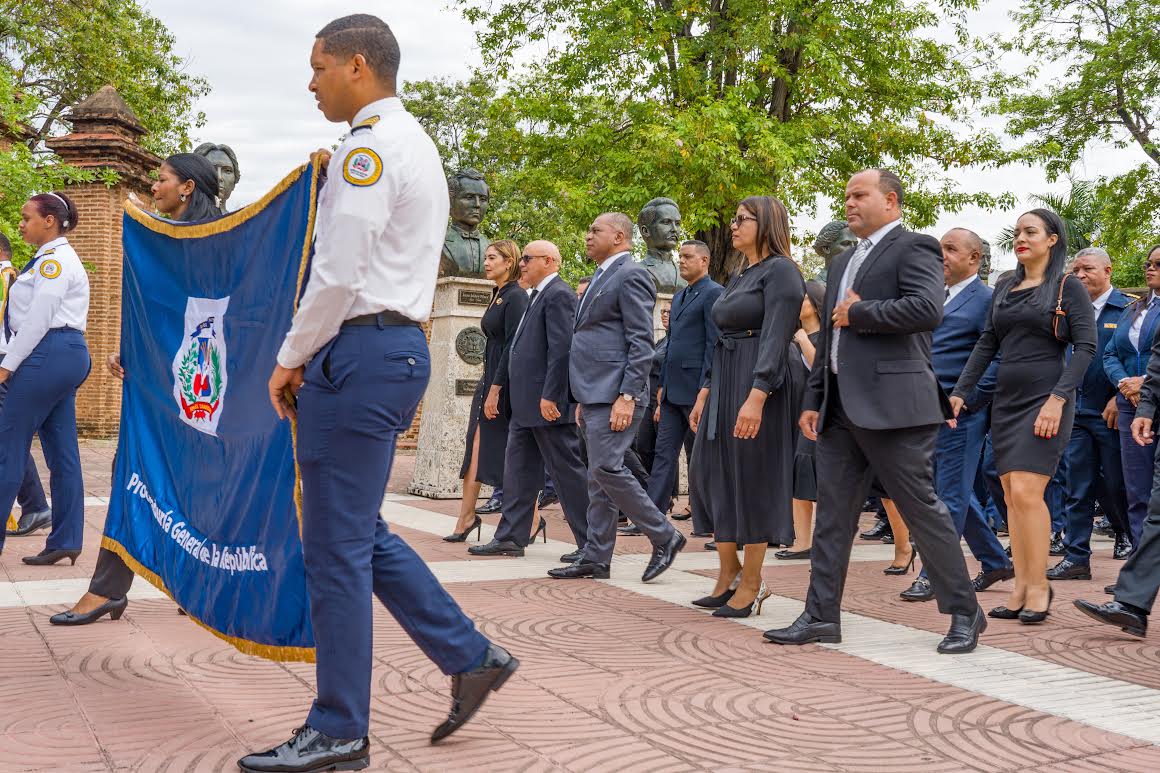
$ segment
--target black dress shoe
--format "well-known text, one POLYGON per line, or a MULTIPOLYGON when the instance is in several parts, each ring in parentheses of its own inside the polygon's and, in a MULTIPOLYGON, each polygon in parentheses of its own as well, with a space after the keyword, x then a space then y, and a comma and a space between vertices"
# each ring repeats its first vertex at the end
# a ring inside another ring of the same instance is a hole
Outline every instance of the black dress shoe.
POLYGON ((1062 556, 1066 555, 1066 546, 1064 542, 1062 533, 1057 532, 1052 535, 1049 550, 1050 556, 1062 556))
POLYGON ((1065 558, 1046 571, 1046 575, 1049 580, 1088 580, 1092 579, 1091 569, 1089 564, 1079 564, 1065 558))
POLYGON ((1014 578, 1014 571, 1013 566, 1005 567, 988 571, 980 571, 972 581, 973 586, 976 592, 982 592, 998 582, 1008 580, 1014 578))
POLYGON ((76 558, 81 554, 81 550, 50 550, 46 549, 33 556, 26 556, 22 558, 23 563, 30 565, 44 566, 53 565, 66 558, 70 560, 70 565, 75 565, 76 558))
POLYGON ((1115 540, 1113 550, 1113 558, 1117 560, 1126 560, 1133 551, 1133 546, 1129 536, 1123 532, 1115 535, 1115 540))
POLYGON ((708 551, 716 551, 717 547, 715 541, 709 541, 704 544, 704 549, 708 551))
POLYGON ((475 509, 475 513, 479 515, 495 514, 501 512, 503 507, 502 500, 493 496, 483 505, 475 509))
POLYGON ((694 530, 690 532, 690 536, 698 538, 711 538, 714 534, 711 532, 698 532, 694 530))
POLYGON ((119 620, 127 607, 127 597, 118 599, 109 599, 97 608, 86 614, 79 614, 69 611, 53 615, 50 619, 51 625, 66 626, 86 625, 95 622, 107 614, 114 621, 119 620))
POLYGON ((883 535, 880 541, 884 544, 894 544, 895 542, 894 536, 892 532, 883 535))
POLYGON ((623 536, 644 536, 644 532, 639 529, 634 523, 627 526, 617 528, 617 534, 623 536))
POLYGON ((610 565, 606 563, 599 563, 578 561, 568 566, 548 570, 548 576, 558 579, 578 579, 582 578, 605 579, 610 579, 610 565))
POLYGON ((1018 619, 1023 607, 1018 609, 1012 610, 1004 606, 1000 606, 991 609, 986 616, 996 619, 1011 620, 1018 619))
POLYGON ((577 549, 577 550, 561 555, 559 560, 564 563, 574 563, 581 559, 581 550, 577 549))
POLYGON ((537 509, 543 509, 559 503, 559 496, 554 492, 541 491, 537 498, 537 509))
POLYGON ((765 639, 773 643, 784 645, 801 645, 811 643, 840 643, 842 639, 840 625, 836 623, 830 623, 817 620, 804 613, 787 628, 767 630, 763 635, 765 639))
POLYGON ((679 513, 671 514, 670 519, 678 521, 684 521, 689 520, 693 517, 691 512, 683 512, 679 513))
POLYGON ((500 541, 493 538, 489 543, 482 545, 478 545, 468 548, 468 553, 472 555, 483 556, 515 556, 519 557, 525 555, 525 548, 511 541, 500 541))
POLYGON ((1098 516, 1093 523, 1093 532, 1105 535, 1106 536, 1114 536, 1114 532, 1109 519, 1105 516, 1098 516))
POLYGON ((22 512, 21 516, 18 522, 17 528, 5 531, 7 536, 23 536, 28 535, 40 529, 51 527, 52 521, 52 513, 50 508, 45 510, 34 512, 22 512))
POLYGON ((463 532, 454 532, 450 535, 443 537, 443 540, 449 542, 465 542, 472 531, 476 531, 476 540, 480 540, 482 525, 482 520, 477 514, 472 522, 463 532))
POLYGON ((868 530, 860 533, 859 539, 871 541, 881 540, 884 535, 891 532, 891 528, 888 520, 884 519, 880 519, 868 530))
POLYGON ((774 554, 776 559, 783 560, 789 560, 810 559, 812 550, 811 548, 807 548, 799 551, 794 551, 787 549, 778 551, 774 554))
POLYGON ((928 601, 934 598, 934 593, 930 582, 928 578, 924 576, 920 576, 914 581, 910 587, 899 594, 902 600, 912 602, 923 602, 928 601))
POLYGON ((986 618, 981 609, 977 608, 975 612, 969 615, 955 614, 951 615, 951 625, 946 636, 937 647, 937 652, 941 654, 963 654, 971 652, 977 647, 979 636, 986 630, 987 624, 986 618))
POLYGON ((687 541, 682 533, 674 531, 673 535, 663 544, 654 546, 652 557, 642 576, 642 582, 648 582, 657 578, 671 566, 676 556, 685 546, 687 541))
POLYGON ((237 761, 239 769, 248 773, 310 773, 314 771, 345 771, 366 769, 370 763, 368 738, 348 740, 332 738, 307 725, 302 725, 288 741, 268 751, 249 755, 237 761))
POLYGON ((1116 586, 1115 582, 1113 584, 1105 586, 1104 593, 1110 595, 1114 595, 1116 586))
POLYGON ((1041 611, 1028 610, 1025 606, 1019 613, 1018 618, 1021 623, 1026 624, 1036 624, 1044 622, 1050 614, 1050 608, 1053 601, 1054 592, 1053 588, 1049 587, 1049 594, 1047 608, 1041 611))
POLYGON ((1137 637, 1145 637, 1147 629, 1147 616, 1115 600, 1098 605, 1082 600, 1075 600, 1074 604, 1081 612, 1103 623, 1118 627, 1125 632, 1137 637))
POLYGON ((446 721, 437 727, 432 734, 431 743, 433 744, 449 736, 469 721, 482 705, 491 692, 498 691, 519 667, 519 661, 498 645, 491 644, 481 665, 475 669, 452 676, 452 706, 446 721))

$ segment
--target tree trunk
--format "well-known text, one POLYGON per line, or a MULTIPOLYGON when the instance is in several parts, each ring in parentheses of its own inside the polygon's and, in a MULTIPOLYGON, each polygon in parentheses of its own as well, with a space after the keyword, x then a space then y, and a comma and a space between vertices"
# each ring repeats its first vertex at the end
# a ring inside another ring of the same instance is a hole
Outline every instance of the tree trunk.
POLYGON ((723 285, 740 264, 742 256, 732 248, 731 232, 728 223, 699 231, 695 234, 695 238, 704 241, 709 245, 711 256, 709 274, 714 280, 723 285))

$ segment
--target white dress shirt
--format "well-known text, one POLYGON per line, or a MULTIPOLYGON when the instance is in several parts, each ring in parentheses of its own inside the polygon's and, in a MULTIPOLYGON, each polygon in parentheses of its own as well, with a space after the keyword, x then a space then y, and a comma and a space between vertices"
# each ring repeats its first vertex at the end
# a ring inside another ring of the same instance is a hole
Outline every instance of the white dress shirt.
POLYGON ((397 97, 373 102, 359 111, 351 124, 355 127, 344 139, 328 164, 328 179, 319 196, 314 255, 307 287, 278 356, 278 363, 287 368, 300 367, 337 335, 344 320, 390 309, 420 323, 430 318, 450 203, 444 171, 435 145, 397 97))
POLYGON ((4 356, 1 366, 9 371, 16 371, 39 344, 49 329, 67 327, 82 331, 86 330, 89 305, 89 280, 81 261, 65 237, 60 237, 40 247, 33 259, 18 276, 10 289, 8 297, 8 318, 13 337, 2 345, 4 356))
POLYGON ((977 273, 947 288, 949 294, 945 296, 944 306, 948 304, 969 285, 977 279, 977 273))
MULTIPOLYGON (((538 295, 559 275, 557 271, 548 275, 533 288, 527 290, 529 297, 534 292, 538 295)), ((537 301, 533 297, 530 303, 529 303, 520 319, 515 333, 513 339, 518 336, 524 321, 533 304, 537 301)))
POLYGON ((1110 287, 1105 292, 1093 300, 1093 304, 1096 318, 1098 318, 1106 304, 1114 288, 1110 287))
MULTIPOLYGON (((869 252, 873 250, 885 235, 895 228, 901 225, 901 219, 896 219, 878 229, 866 238, 870 243, 870 247, 865 257, 862 258, 862 264, 869 256, 869 252)), ((851 289, 857 275, 851 276, 850 270, 854 262, 852 258, 847 263, 839 285, 839 295, 836 299, 836 303, 840 304, 845 298, 845 290, 851 289)), ((833 373, 838 373, 838 345, 843 331, 835 327, 832 339, 830 357, 830 368, 833 373)))
POLYGON ((1148 308, 1156 301, 1158 297, 1156 293, 1152 291, 1145 309, 1136 314, 1129 331, 1129 339, 1133 346, 1139 351, 1140 349, 1140 336, 1148 308))

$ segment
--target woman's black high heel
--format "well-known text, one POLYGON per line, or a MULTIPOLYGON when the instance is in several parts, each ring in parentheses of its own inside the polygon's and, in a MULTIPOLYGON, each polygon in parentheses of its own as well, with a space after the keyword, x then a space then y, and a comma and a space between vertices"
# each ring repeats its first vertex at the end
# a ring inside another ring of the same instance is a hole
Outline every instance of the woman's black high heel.
POLYGON ((78 614, 70 610, 50 617, 50 624, 61 626, 73 626, 91 624, 107 614, 114 621, 119 620, 127 607, 127 597, 118 599, 109 599, 97 608, 86 614, 78 614))
POLYGON ((548 540, 547 535, 547 520, 541 514, 539 524, 535 531, 531 534, 530 543, 534 543, 537 536, 543 534, 543 542, 546 544, 548 540))
POLYGON ((474 520, 463 532, 455 533, 444 537, 443 540, 449 542, 465 542, 468 536, 472 531, 476 531, 476 541, 480 540, 482 525, 482 519, 477 515, 474 520))
POLYGON ((690 602, 695 606, 710 609, 716 609, 722 607, 731 599, 740 583, 741 573, 739 572, 735 577, 725 592, 717 596, 706 596, 690 602))
POLYGON ((905 575, 909 573, 915 562, 917 555, 917 551, 913 544, 911 546, 912 550, 910 558, 906 565, 902 567, 891 565, 883 570, 884 574, 894 576, 905 575))
POLYGON ((724 605, 713 612, 713 616, 728 618, 746 618, 752 615, 759 615, 764 601, 772 595, 766 586, 763 581, 752 604, 743 608, 736 608, 726 605, 724 605))
POLYGON ((1050 613, 1050 608, 1053 601, 1053 588, 1049 587, 1049 595, 1047 608, 1042 611, 1035 611, 1024 608, 1019 612, 1018 617, 1019 621, 1024 624, 1036 624, 1044 622, 1050 613))
POLYGON ((1008 609, 1005 605, 993 608, 989 611, 987 616, 994 619, 1012 620, 1020 618, 1023 608, 1021 607, 1015 610, 1008 609))
POLYGON ((75 565, 76 558, 81 554, 81 550, 52 550, 44 549, 39 554, 32 556, 26 556, 21 559, 25 564, 32 565, 53 565, 65 558, 70 559, 71 565, 75 565))

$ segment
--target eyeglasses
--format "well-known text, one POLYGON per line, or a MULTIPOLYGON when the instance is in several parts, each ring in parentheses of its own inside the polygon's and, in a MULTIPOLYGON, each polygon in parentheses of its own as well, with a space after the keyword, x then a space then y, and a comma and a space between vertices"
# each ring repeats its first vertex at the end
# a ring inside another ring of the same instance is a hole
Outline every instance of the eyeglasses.
POLYGON ((730 226, 736 228, 741 226, 747 221, 757 221, 756 217, 745 215, 740 215, 730 219, 730 226))
POLYGON ((1160 260, 1146 260, 1143 266, 1145 270, 1151 269, 1153 268, 1160 269, 1160 260))
POLYGON ((534 256, 525 254, 521 256, 519 263, 525 264, 530 263, 532 260, 540 258, 547 260, 549 256, 534 256))

